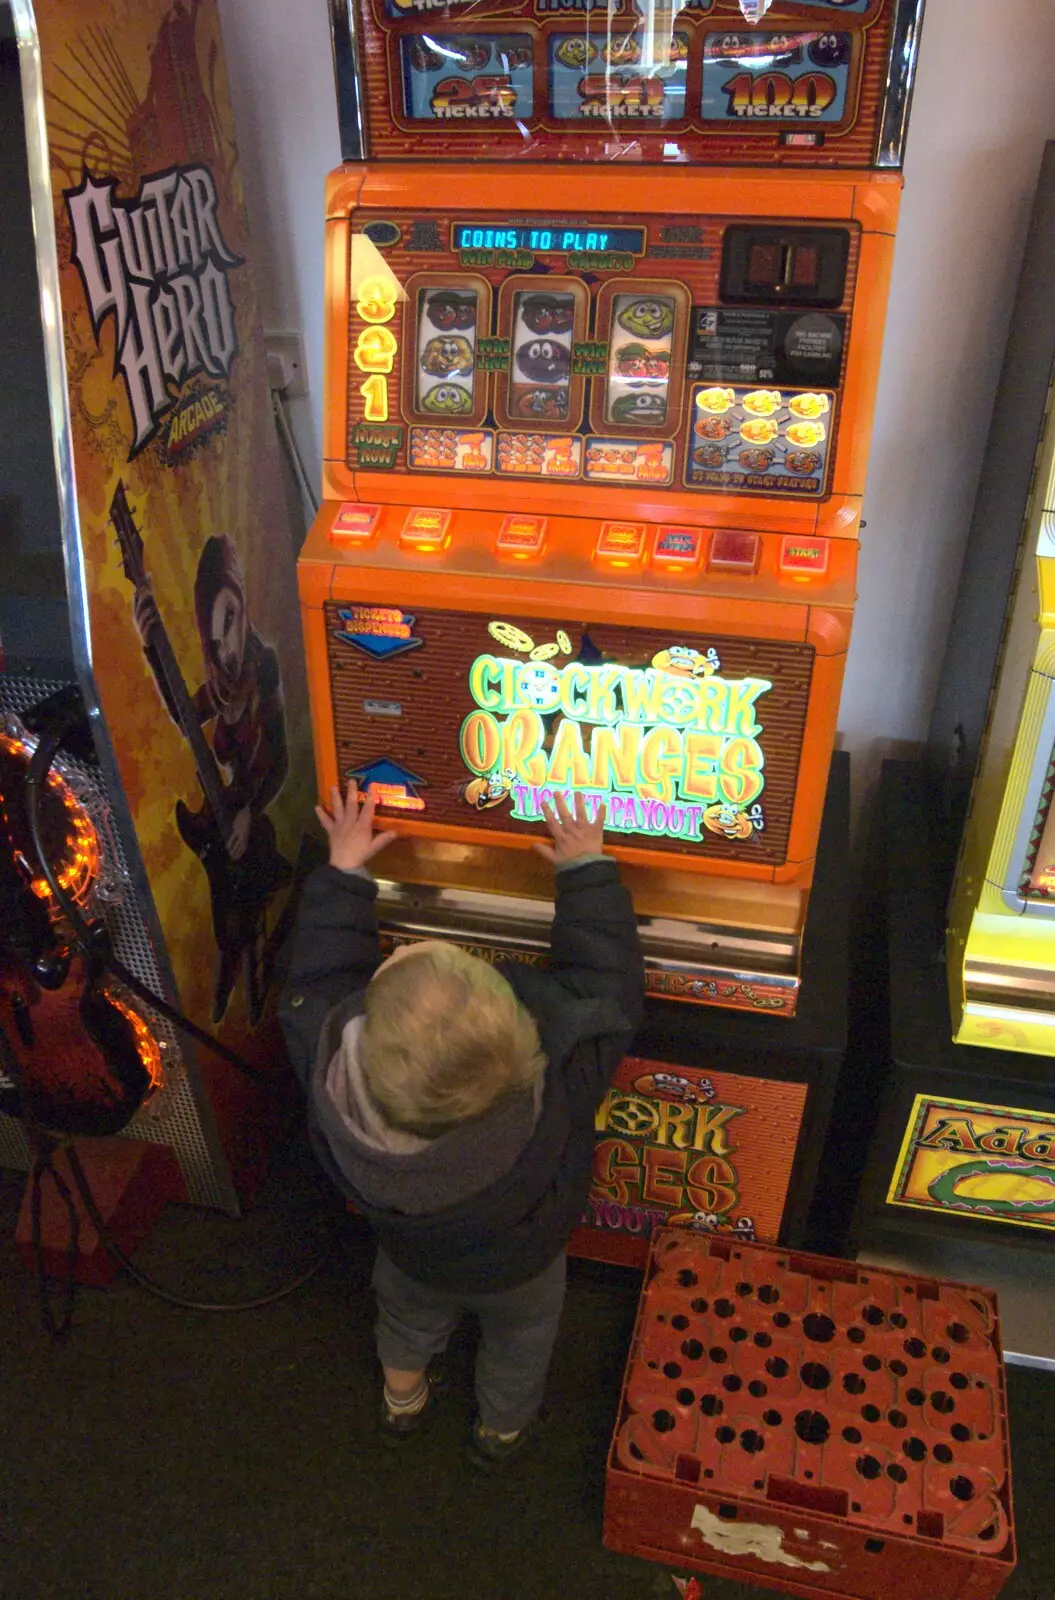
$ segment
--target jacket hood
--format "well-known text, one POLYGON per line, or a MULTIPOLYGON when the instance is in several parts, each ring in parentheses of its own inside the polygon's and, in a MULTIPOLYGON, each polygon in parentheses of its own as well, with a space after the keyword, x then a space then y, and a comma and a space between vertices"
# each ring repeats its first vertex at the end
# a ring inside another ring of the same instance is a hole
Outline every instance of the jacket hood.
MULTIPOLYGON (((528 1094, 508 1100, 432 1141, 419 1141, 422 1148, 398 1153, 373 1146, 369 1122, 353 1106, 357 1092, 352 1084, 330 1091, 330 1070, 344 1045, 346 1025, 363 1016, 362 992, 331 1009, 322 1028, 310 1094, 315 1133, 324 1164, 355 1205, 383 1229, 387 1219, 440 1245, 454 1233, 466 1247, 471 1237, 482 1239, 528 1212, 553 1183, 566 1157, 567 1099, 563 1065, 579 1039, 601 1028, 611 1009, 596 999, 573 1000, 553 992, 542 974, 512 962, 501 970, 535 1017, 548 1066, 536 1096, 528 1094)), ((413 1134, 397 1136, 418 1143, 413 1134)))
POLYGON ((342 1007, 326 1019, 315 1069, 318 1123, 341 1174, 369 1211, 392 1211, 408 1217, 432 1214, 454 1207, 489 1188, 515 1165, 534 1129, 543 1098, 543 1079, 531 1088, 505 1099, 431 1140, 391 1127, 370 1092, 362 1065, 361 1046, 364 1017, 358 1007, 350 1017, 342 1007))

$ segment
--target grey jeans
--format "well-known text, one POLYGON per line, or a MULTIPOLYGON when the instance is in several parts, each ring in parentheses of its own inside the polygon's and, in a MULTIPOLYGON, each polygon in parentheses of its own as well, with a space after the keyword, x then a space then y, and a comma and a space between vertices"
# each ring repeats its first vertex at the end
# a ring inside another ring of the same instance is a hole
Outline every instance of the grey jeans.
POLYGON ((505 1292, 456 1295, 435 1290, 410 1279, 379 1249, 373 1277, 378 1306, 376 1329, 377 1347, 381 1365, 407 1371, 419 1371, 445 1349, 464 1312, 475 1313, 480 1323, 480 1338, 474 1386, 483 1425, 501 1432, 514 1432, 539 1412, 565 1295, 566 1261, 563 1253, 536 1278, 505 1292))

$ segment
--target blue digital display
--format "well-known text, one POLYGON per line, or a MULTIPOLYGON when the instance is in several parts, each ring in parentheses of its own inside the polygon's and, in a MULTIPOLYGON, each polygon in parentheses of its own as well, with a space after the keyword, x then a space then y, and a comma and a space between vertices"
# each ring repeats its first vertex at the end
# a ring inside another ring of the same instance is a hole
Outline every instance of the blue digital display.
POLYGON ((474 250, 526 250, 536 253, 588 253, 613 252, 643 255, 645 246, 645 230, 641 228, 570 228, 559 222, 541 222, 529 225, 500 225, 472 222, 453 226, 453 248, 459 251, 474 250))

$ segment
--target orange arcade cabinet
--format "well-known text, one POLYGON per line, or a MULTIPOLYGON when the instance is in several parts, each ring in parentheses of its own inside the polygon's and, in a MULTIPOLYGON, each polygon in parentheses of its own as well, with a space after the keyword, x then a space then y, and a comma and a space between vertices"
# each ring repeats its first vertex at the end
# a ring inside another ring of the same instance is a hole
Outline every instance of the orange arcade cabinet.
POLYGON ((346 163, 328 179, 323 502, 298 567, 320 792, 351 777, 378 787, 381 815, 402 837, 385 858, 380 910, 391 940, 442 935, 533 959, 546 945, 552 882, 529 847, 544 830, 542 807, 553 792, 606 804, 609 846, 623 863, 639 910, 651 992, 673 998, 794 1014, 802 934, 855 599, 858 532, 900 193, 900 161, 920 21, 921 1, 720 0, 677 11, 582 11, 519 0, 496 27, 477 4, 361 0, 354 33, 335 23, 346 163))

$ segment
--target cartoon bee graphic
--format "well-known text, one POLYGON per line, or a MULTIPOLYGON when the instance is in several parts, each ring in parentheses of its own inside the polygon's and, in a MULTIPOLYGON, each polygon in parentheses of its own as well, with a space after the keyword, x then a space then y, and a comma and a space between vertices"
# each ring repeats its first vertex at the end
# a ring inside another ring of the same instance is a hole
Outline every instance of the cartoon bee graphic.
POLYGON ((675 645, 658 652, 652 659, 652 666, 660 670, 679 675, 695 677, 706 677, 712 675, 720 665, 716 652, 711 648, 706 655, 693 647, 675 645))
POLYGON ((723 1219, 716 1213, 708 1212, 690 1212, 686 1211, 670 1215, 667 1219, 669 1225, 689 1228, 694 1231, 707 1232, 717 1232, 723 1219))
POLYGON ((714 1099, 716 1092, 710 1079, 701 1079, 696 1085, 681 1075, 657 1071, 646 1074, 634 1081, 634 1091, 643 1095, 654 1094, 667 1099, 693 1104, 714 1099))
POLYGON ((514 771, 507 769, 503 771, 497 769, 488 776, 473 779, 462 788, 462 797, 478 811, 489 809, 500 804, 509 797, 515 776, 514 771))
POLYGON ((710 832, 723 835, 727 838, 743 840, 751 838, 754 831, 754 824, 751 818, 734 805, 718 802, 706 808, 703 814, 703 823, 710 832))

